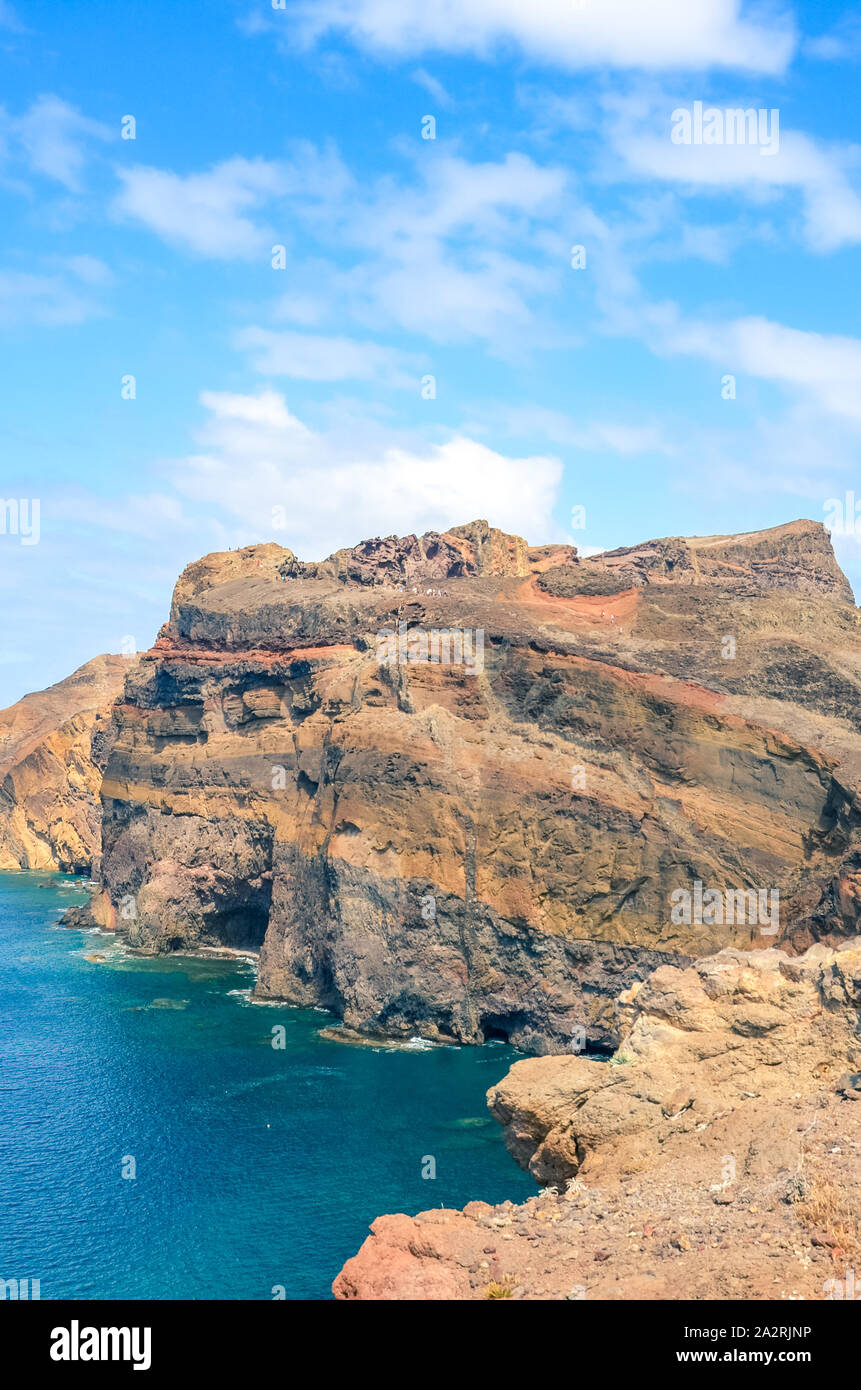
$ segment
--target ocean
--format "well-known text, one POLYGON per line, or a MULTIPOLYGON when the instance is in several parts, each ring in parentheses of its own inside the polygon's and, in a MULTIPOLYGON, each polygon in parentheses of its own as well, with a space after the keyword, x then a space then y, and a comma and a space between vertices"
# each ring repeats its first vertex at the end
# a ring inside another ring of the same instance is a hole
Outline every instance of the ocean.
POLYGON ((250 1003, 254 966, 242 960, 134 957, 114 935, 59 926, 60 911, 86 899, 82 883, 61 874, 0 873, 0 1280, 38 1280, 41 1299, 326 1299, 342 1263, 357 1251, 376 1215, 462 1205, 473 1199, 522 1201, 537 1189, 505 1151, 499 1127, 487 1114, 484 1095, 519 1055, 508 1046, 438 1047, 417 1042, 392 1048, 349 1045, 319 1035, 336 1021, 322 1012, 250 1003))

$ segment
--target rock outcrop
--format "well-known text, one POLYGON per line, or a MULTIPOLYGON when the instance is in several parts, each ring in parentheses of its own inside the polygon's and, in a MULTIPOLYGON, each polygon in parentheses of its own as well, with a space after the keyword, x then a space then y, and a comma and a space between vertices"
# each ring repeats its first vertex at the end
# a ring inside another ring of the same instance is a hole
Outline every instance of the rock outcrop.
MULTIPOLYGON (((338 552, 319 564, 294 564, 292 555, 285 568, 288 574, 309 579, 330 578, 367 585, 395 584, 473 576, 526 576, 531 572, 530 553, 523 538, 508 535, 482 521, 476 521, 443 534, 431 532, 421 536, 377 538, 338 552)), ((573 559, 577 548, 562 547, 573 559)))
POLYGON ((716 584, 723 592, 753 594, 764 591, 831 596, 843 602, 853 603, 852 589, 836 562, 829 543, 823 544, 824 529, 818 524, 800 521, 783 526, 739 535, 685 538, 669 538, 609 551, 593 558, 589 568, 635 585, 668 582, 691 585, 716 584))
POLYGON ((99 858, 101 808, 99 798, 101 779, 114 731, 109 709, 122 692, 125 678, 136 659, 102 654, 85 664, 69 677, 46 690, 26 695, 16 704, 0 712, 0 871, 24 869, 89 873, 99 858))
POLYGON ((861 898, 861 625, 823 527, 806 521, 747 536, 662 541, 586 560, 570 546, 537 547, 476 522, 442 533, 370 541, 311 565, 273 544, 204 557, 179 577, 169 623, 128 680, 103 785, 103 889, 92 910, 146 952, 215 945, 259 950, 258 996, 330 1008, 357 1030, 473 1041, 503 1037, 532 1052, 564 1052, 583 1029, 590 1049, 615 1046, 614 996, 663 963, 678 965, 729 946, 747 950, 782 942, 792 950, 857 931, 861 898))
POLYGON ((837 951, 818 944, 794 959, 779 950, 725 951, 683 969, 664 965, 617 1000, 619 1048, 609 1063, 577 1056, 533 1058, 519 1062, 487 1096, 491 1111, 503 1125, 509 1150, 546 1190, 520 1207, 472 1202, 463 1210, 380 1217, 363 1246, 335 1280, 334 1293, 342 1299, 475 1298, 856 1298, 852 1268, 861 1253, 861 939, 853 938, 837 951))

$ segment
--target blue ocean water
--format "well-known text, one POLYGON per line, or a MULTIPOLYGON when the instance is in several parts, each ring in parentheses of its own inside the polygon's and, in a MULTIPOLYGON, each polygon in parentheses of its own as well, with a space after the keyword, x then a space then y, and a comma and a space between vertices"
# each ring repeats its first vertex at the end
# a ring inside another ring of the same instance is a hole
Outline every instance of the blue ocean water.
POLYGON ((55 874, 0 874, 0 1279, 40 1279, 42 1298, 271 1299, 280 1285, 288 1298, 329 1298, 332 1279, 380 1213, 462 1205, 473 1198, 522 1200, 536 1189, 505 1152, 499 1128, 486 1114, 484 1092, 503 1075, 517 1055, 507 1047, 377 1050, 322 1039, 318 1030, 334 1021, 322 1013, 251 1004, 252 967, 240 960, 133 958, 115 937, 57 926, 60 910, 85 898, 81 884, 55 874), (286 1029, 284 1050, 271 1046, 275 1026, 286 1029), (436 1179, 421 1177, 427 1156, 436 1160, 436 1179))

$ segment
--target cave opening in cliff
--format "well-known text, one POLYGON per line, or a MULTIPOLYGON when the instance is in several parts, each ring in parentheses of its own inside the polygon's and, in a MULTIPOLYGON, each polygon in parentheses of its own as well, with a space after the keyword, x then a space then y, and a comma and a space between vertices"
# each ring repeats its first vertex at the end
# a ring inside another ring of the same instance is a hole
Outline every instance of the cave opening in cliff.
POLYGON ((482 1024, 482 1031, 484 1042, 498 1041, 508 1043, 509 1036, 507 1031, 495 1025, 487 1024, 482 1024))
POLYGON ((484 1042, 497 1042, 509 1043, 512 1028, 516 1026, 515 1021, 503 1015, 494 1014, 482 1016, 479 1026, 484 1042))
POLYGON ((236 949, 244 949, 259 952, 267 929, 269 917, 268 908, 255 904, 243 904, 242 906, 225 910, 212 924, 213 944, 236 949))
POLYGON ((207 945, 260 952, 269 923, 271 903, 271 880, 264 878, 259 883, 242 885, 234 883, 232 891, 219 896, 213 910, 207 914, 204 936, 207 945))

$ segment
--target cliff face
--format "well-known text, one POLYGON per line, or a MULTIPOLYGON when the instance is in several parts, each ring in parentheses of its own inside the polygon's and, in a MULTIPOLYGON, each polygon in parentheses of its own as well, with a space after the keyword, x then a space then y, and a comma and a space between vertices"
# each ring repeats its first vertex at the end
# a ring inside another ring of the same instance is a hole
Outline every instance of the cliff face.
POLYGON ((98 859, 100 839, 100 783, 114 729, 110 716, 110 706, 120 695, 131 664, 126 657, 103 655, 91 660, 65 680, 41 692, 30 694, 0 713, 0 870, 32 869, 88 872, 98 859))
POLYGON ((384 1215, 335 1281, 334 1292, 341 1299, 839 1299, 856 1297, 854 1269, 861 1246, 861 1195, 857 1154, 861 1138, 861 1041, 857 1031, 861 989, 861 937, 834 951, 819 943, 794 959, 775 949, 742 953, 729 949, 685 969, 665 965, 621 995, 616 1007, 621 1046, 609 1064, 572 1055, 520 1061, 488 1096, 491 1111, 503 1125, 510 1152, 545 1188, 521 1206, 472 1202, 461 1212, 436 1209, 416 1216, 384 1215))
POLYGON ((568 545, 536 549, 478 522, 441 534, 370 541, 312 565, 271 544, 208 557, 185 570, 177 585, 170 622, 128 680, 103 785, 104 890, 93 910, 147 951, 218 945, 260 950, 258 994, 332 1008, 354 1028, 476 1041, 503 1036, 530 1050, 560 1051, 584 1028, 590 1047, 616 1041, 612 998, 663 961, 679 963, 727 946, 802 945, 855 930, 861 900, 859 618, 822 526, 807 521, 748 536, 663 541, 584 561, 568 545), (707 890, 762 889, 768 914, 701 912, 696 884, 707 890))

